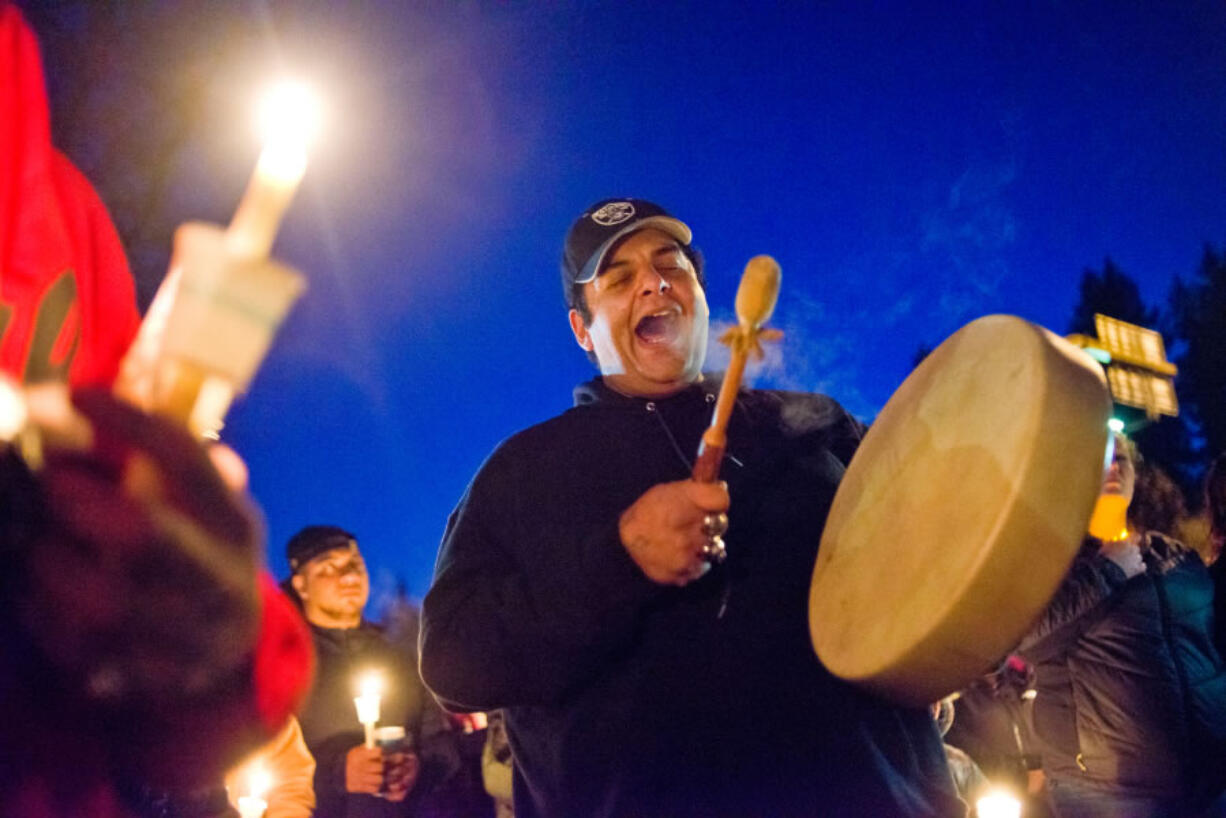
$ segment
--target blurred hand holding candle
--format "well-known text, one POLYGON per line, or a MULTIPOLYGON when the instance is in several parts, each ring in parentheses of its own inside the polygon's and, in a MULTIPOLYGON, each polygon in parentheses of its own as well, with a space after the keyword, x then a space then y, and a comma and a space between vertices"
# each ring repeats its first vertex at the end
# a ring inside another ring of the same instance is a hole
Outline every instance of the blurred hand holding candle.
POLYGON ((201 436, 215 438, 234 396, 245 390, 264 357, 283 318, 304 287, 301 274, 267 258, 281 220, 305 172, 307 146, 319 123, 319 107, 304 86, 286 86, 268 94, 263 110, 265 145, 231 224, 224 230, 217 225, 189 221, 176 231, 171 266, 124 361, 115 387, 118 395, 143 408, 173 416, 201 436))
POLYGON ((354 701, 359 722, 363 724, 365 731, 365 746, 372 749, 375 745, 375 728, 380 716, 380 708, 382 683, 378 675, 374 673, 369 673, 362 677, 359 687, 360 695, 355 697, 354 701))
POLYGON ((261 766, 257 764, 252 767, 247 776, 248 782, 248 795, 242 796, 238 799, 238 807, 240 818, 263 818, 268 805, 263 796, 272 786, 271 775, 261 766))

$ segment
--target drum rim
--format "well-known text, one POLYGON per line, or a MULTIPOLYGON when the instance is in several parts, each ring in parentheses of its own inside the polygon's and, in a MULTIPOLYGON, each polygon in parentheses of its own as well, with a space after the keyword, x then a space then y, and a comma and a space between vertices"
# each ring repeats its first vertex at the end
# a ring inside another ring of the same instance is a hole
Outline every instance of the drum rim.
MULTIPOLYGON (((1089 456, 1105 447, 1111 404, 1102 370, 1079 351, 1049 331, 1014 316, 992 315, 967 324, 938 347, 908 378, 916 377, 927 363, 931 367, 947 364, 940 352, 956 339, 960 345, 982 332, 1015 334, 1022 331, 1034 339, 1030 349, 1043 366, 1068 375, 1048 377, 1019 426, 1031 430, 1041 444, 1027 451, 1027 461, 1015 465, 1024 475, 989 527, 988 542, 1023 543, 1037 534, 1024 518, 1028 500, 1039 498, 1047 502, 1064 497, 1067 492, 1034 466, 1035 457, 1049 461, 1064 453, 1064 444, 1051 443, 1040 433, 1057 426, 1071 404, 1080 419, 1101 430, 1101 442, 1082 433, 1071 438, 1083 448, 1069 455, 1089 461, 1073 482, 1085 501, 1057 516, 1063 539, 1043 552, 1047 555, 1033 567, 1025 592, 1012 594, 1008 614, 1015 621, 1003 628, 997 625, 975 628, 975 637, 983 642, 983 631, 993 631, 990 649, 958 651, 951 633, 968 608, 984 610, 996 604, 984 595, 1008 584, 990 548, 982 549, 962 578, 952 581, 940 607, 910 634, 912 641, 888 640, 876 661, 866 661, 861 650, 843 648, 851 641, 842 636, 848 625, 828 637, 820 620, 846 594, 828 596, 822 580, 833 549, 841 548, 834 538, 844 533, 826 526, 811 580, 809 610, 811 640, 819 658, 837 675, 915 705, 932 701, 962 685, 949 682, 918 683, 907 676, 922 668, 926 676, 970 679, 987 669, 1019 639, 1058 586, 1084 535, 1084 523, 1074 537, 1075 520, 1088 521, 1101 476, 1100 461, 1089 456)), ((861 599, 853 607, 854 613, 878 612, 887 607, 889 601, 861 599)), ((913 402, 891 408, 893 396, 879 416, 878 422, 903 413, 913 402)), ((869 430, 860 450, 872 452, 875 426, 869 430)), ((837 521, 841 501, 837 494, 829 515, 837 521)), ((847 471, 857 468, 854 458, 847 471)))

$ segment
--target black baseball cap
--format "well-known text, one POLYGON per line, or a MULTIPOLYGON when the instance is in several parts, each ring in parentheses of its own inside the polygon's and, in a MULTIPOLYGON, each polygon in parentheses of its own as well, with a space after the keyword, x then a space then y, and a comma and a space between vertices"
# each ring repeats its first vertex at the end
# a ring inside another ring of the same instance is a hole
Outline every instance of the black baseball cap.
POLYGON ((668 213, 663 207, 647 200, 631 198, 602 199, 588 208, 571 226, 566 236, 563 255, 562 275, 565 285, 586 283, 595 279, 610 249, 617 241, 634 232, 647 228, 658 228, 686 246, 691 245, 692 233, 688 226, 668 213))
POLYGON ((286 554, 291 570, 296 572, 306 564, 319 555, 336 548, 345 548, 356 544, 356 537, 351 533, 336 526, 324 525, 311 525, 300 530, 287 543, 286 554))

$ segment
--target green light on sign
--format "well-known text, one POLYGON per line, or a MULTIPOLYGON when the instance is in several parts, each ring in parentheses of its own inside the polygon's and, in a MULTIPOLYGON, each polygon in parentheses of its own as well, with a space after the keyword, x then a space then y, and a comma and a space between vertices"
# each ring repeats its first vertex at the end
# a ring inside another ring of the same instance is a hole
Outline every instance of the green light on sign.
POLYGON ((1104 365, 1110 364, 1112 360, 1110 353, 1104 350, 1090 346, 1088 346, 1083 348, 1084 351, 1098 362, 1104 365))

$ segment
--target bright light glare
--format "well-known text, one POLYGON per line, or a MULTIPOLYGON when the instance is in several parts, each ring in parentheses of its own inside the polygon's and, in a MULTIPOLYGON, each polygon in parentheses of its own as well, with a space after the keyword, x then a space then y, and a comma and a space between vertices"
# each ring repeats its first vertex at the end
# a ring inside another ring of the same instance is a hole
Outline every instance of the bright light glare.
POLYGON ((17 384, 6 377, 0 376, 0 441, 10 441, 14 439, 27 423, 28 415, 27 407, 20 388, 17 384))
POLYGON ((364 697, 373 697, 377 698, 381 695, 382 681, 380 677, 377 673, 372 672, 364 675, 361 679, 359 685, 360 695, 364 697))
POLYGON ((1020 818, 1021 812, 1021 803, 1016 797, 1002 790, 996 790, 984 796, 977 801, 976 808, 978 818, 1020 818))
MULTIPOLYGON (((359 722, 365 725, 371 726, 378 722, 380 715, 380 701, 382 685, 382 680, 378 673, 369 672, 360 677, 358 685, 360 693, 354 700, 359 722)), ((368 745, 369 747, 370 735, 368 731, 368 745)))
POLYGON ((263 766, 258 764, 252 767, 248 775, 249 795, 254 798, 262 798, 265 793, 271 788, 272 782, 272 776, 263 766))
POLYGON ((322 116, 320 99, 313 89, 304 83, 293 81, 284 81, 269 88, 261 99, 258 117, 260 133, 266 142, 295 141, 309 143, 315 139, 320 129, 322 116))
POLYGON ((260 133, 264 141, 264 148, 259 161, 260 172, 274 179, 295 185, 305 171, 307 148, 319 134, 322 117, 320 99, 309 86, 300 82, 285 81, 271 87, 264 95, 259 105, 258 120, 260 133))
POLYGON ((1122 433, 1124 430, 1124 422, 1120 419, 1112 417, 1114 418, 1109 419, 1107 425, 1110 431, 1116 433, 1122 433))

